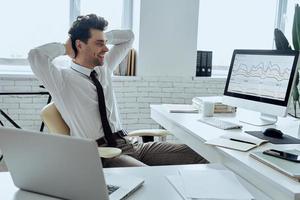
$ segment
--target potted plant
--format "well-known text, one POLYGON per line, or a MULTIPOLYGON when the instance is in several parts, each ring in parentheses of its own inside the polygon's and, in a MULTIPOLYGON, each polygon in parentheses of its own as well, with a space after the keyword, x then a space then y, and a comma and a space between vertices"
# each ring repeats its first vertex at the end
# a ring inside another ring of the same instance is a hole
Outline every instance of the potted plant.
MULTIPOLYGON (((295 50, 299 51, 300 47, 300 8, 298 4, 295 6, 295 10, 293 24, 292 35, 293 45, 295 50)), ((275 41, 276 47, 279 50, 287 50, 292 49, 288 41, 284 35, 279 29, 275 29, 274 33, 275 37, 275 41)), ((294 117, 297 117, 297 103, 300 108, 300 106, 298 85, 299 83, 299 71, 297 70, 295 83, 292 89, 293 106, 294 110, 294 117)))

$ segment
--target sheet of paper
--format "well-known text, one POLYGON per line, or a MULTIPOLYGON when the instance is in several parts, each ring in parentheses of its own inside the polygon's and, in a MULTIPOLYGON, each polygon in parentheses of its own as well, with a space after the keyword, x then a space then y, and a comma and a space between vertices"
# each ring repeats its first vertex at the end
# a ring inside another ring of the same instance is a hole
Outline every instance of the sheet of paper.
POLYGON ((199 112, 197 108, 196 109, 193 105, 183 104, 163 104, 163 106, 169 111, 167 112, 174 113, 197 113, 199 112))
POLYGON ((253 197, 240 183, 233 172, 226 170, 201 170, 197 171, 193 170, 184 170, 180 172, 183 184, 184 193, 186 198, 205 199, 253 199, 253 197))
POLYGON ((191 200, 191 198, 187 198, 184 192, 183 184, 182 179, 180 175, 169 175, 171 176, 166 176, 167 179, 170 183, 181 196, 184 200, 191 200))

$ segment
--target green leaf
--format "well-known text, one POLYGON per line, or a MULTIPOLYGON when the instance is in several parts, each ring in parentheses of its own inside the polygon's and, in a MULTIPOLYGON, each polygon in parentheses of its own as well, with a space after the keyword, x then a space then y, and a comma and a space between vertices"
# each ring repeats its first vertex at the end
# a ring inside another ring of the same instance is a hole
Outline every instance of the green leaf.
POLYGON ((295 50, 300 50, 300 8, 298 4, 295 7, 294 19, 293 23, 292 34, 293 45, 295 50))
MULTIPOLYGON (((294 19, 293 23, 292 32, 292 37, 294 49, 299 51, 300 49, 300 8, 298 4, 295 7, 294 19)), ((299 78, 299 71, 297 71, 297 74, 294 86, 293 87, 292 94, 294 102, 294 106, 295 116, 296 114, 296 102, 300 103, 299 102, 299 92, 298 88, 299 78)))
POLYGON ((293 100, 295 101, 299 100, 299 92, 297 87, 293 87, 292 96, 293 96, 293 100))

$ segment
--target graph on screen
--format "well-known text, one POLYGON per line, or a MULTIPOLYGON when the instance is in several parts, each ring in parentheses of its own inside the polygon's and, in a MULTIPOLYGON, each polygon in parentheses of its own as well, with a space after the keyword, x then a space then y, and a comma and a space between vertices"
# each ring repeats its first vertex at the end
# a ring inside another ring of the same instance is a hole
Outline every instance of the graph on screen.
POLYGON ((228 91, 242 94, 251 95, 267 98, 279 100, 284 100, 290 77, 294 59, 294 56, 273 55, 257 55, 237 54, 234 61, 233 66, 230 82, 228 87, 228 91))

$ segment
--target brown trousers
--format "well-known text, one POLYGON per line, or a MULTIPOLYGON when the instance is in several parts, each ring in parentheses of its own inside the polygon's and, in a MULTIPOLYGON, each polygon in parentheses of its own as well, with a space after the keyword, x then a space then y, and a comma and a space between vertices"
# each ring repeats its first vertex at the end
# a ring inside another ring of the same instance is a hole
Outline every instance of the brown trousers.
POLYGON ((144 166, 167 165, 191 164, 208 163, 205 159, 191 149, 187 145, 181 144, 177 144, 165 142, 153 142, 143 143, 133 142, 127 139, 118 139, 116 147, 122 149, 122 154, 116 157, 107 159, 102 159, 103 165, 105 167, 129 167, 144 166))

